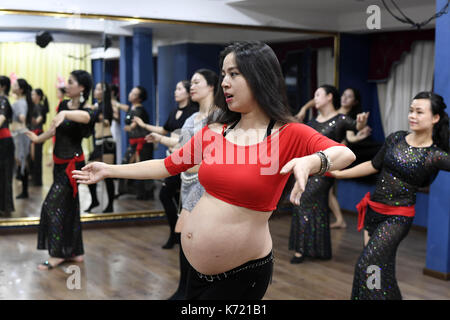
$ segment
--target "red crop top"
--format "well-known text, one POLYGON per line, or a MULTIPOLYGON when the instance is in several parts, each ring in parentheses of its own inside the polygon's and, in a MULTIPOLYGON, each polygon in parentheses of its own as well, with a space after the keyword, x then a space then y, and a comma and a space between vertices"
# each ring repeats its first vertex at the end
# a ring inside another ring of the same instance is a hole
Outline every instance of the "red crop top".
POLYGON ((201 184, 209 194, 225 202, 257 211, 275 211, 285 185, 290 175, 282 175, 278 173, 290 159, 303 157, 334 146, 344 146, 322 135, 310 127, 299 123, 288 123, 259 143, 247 146, 241 146, 230 142, 222 135, 210 129, 206 126, 181 148, 177 150, 164 160, 165 166, 171 175, 176 175, 200 163, 198 176, 201 184))

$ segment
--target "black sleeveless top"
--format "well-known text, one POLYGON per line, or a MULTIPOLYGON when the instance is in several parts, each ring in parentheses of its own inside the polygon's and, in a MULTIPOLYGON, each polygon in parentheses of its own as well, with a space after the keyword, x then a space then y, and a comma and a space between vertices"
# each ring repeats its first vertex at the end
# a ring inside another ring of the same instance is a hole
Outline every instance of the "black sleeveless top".
POLYGON ((180 109, 179 107, 175 109, 170 113, 168 118, 166 122, 163 127, 166 131, 171 132, 181 128, 186 120, 188 118, 194 113, 199 111, 199 109, 198 105, 194 104, 190 104, 185 107, 180 109), (182 111, 182 112, 181 116, 177 119, 176 120, 176 115, 178 111, 182 111))

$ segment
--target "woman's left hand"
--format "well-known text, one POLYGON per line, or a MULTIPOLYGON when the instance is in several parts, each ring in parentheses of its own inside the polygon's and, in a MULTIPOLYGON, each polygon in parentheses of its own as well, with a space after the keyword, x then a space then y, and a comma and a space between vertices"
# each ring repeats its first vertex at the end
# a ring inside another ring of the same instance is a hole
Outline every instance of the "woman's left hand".
POLYGON ((364 112, 359 114, 358 113, 356 121, 357 123, 356 128, 358 131, 366 127, 369 115, 370 115, 370 112, 364 112))
POLYGON ((51 123, 51 127, 55 128, 55 129, 61 125, 61 124, 65 119, 65 111, 62 111, 58 113, 57 114, 53 119, 51 123))
POLYGON ((290 199, 291 203, 295 205, 300 205, 300 199, 305 189, 307 182, 309 176, 312 168, 311 163, 313 162, 309 155, 305 157, 292 159, 281 169, 280 174, 287 174, 293 171, 296 181, 296 182, 291 192, 290 199))

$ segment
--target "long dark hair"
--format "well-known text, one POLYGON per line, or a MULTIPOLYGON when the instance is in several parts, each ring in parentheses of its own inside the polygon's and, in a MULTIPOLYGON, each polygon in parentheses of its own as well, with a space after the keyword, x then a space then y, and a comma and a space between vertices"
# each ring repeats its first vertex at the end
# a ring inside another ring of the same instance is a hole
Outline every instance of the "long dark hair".
POLYGON ((336 110, 340 108, 340 96, 338 90, 333 86, 328 84, 324 84, 319 87, 319 88, 323 88, 327 95, 331 93, 333 97, 332 102, 335 109, 336 110))
POLYGON ((26 124, 28 127, 31 123, 33 110, 34 105, 31 96, 32 88, 25 79, 21 78, 16 80, 18 81, 17 82, 19 87, 22 91, 22 92, 25 97, 27 105, 26 124))
POLYGON ((105 82, 100 82, 102 89, 103 93, 102 94, 102 101, 98 108, 100 108, 99 112, 103 113, 104 118, 108 120, 111 124, 112 122, 113 116, 113 112, 111 100, 111 88, 109 84, 105 82))
POLYGON ((446 105, 442 96, 429 91, 425 91, 417 94, 413 99, 426 99, 430 100, 432 115, 439 115, 440 119, 438 123, 434 124, 433 129, 432 138, 434 143, 440 148, 447 152, 449 151, 449 119, 448 115, 445 110, 447 106, 446 105))
POLYGON ((204 77, 206 81, 208 86, 212 86, 214 89, 214 94, 216 94, 218 86, 218 81, 219 77, 218 77, 217 73, 209 69, 202 68, 195 71, 194 74, 196 73, 200 74, 204 77))
POLYGON ((6 96, 8 96, 10 91, 11 83, 10 79, 6 76, 0 76, 0 86, 1 86, 5 87, 4 92, 6 96))
POLYGON ((43 118, 43 122, 42 123, 46 124, 46 116, 49 111, 49 105, 48 100, 42 89, 38 88, 37 88, 33 90, 35 91, 35 92, 40 98, 41 113, 43 118))
POLYGON ((192 101, 190 94, 190 92, 191 82, 188 80, 182 80, 180 81, 179 81, 183 86, 188 94, 189 98, 187 107, 191 106, 195 106, 195 107, 199 108, 199 106, 197 102, 192 101))
POLYGON ((119 100, 119 87, 115 84, 110 84, 111 92, 111 97, 113 97, 117 100, 119 100))
POLYGON ((80 103, 80 108, 82 108, 89 98, 91 90, 92 90, 93 82, 91 75, 87 72, 83 70, 75 70, 71 72, 71 75, 75 78, 79 85, 81 85, 84 87, 83 96, 84 100, 83 103, 80 103))
POLYGON ((356 119, 356 118, 358 114, 363 112, 362 105, 362 100, 361 95, 358 89, 352 87, 349 87, 343 91, 350 90, 353 92, 354 96, 355 103, 352 107, 350 111, 348 112, 347 116, 351 117, 352 119, 356 119))
MULTIPOLYGON (((266 44, 259 41, 246 41, 244 42, 237 42, 228 46, 221 52, 219 66, 222 70, 224 58, 230 53, 234 53, 236 64, 238 69, 246 80, 255 99, 258 104, 270 119, 284 123, 297 122, 291 113, 289 106, 286 92, 285 83, 279 62, 273 50, 266 44)), ((240 113, 234 112, 229 109, 226 103, 223 91, 224 90, 220 89, 216 91, 215 104, 222 111, 217 118, 216 122, 229 124, 240 119, 240 113)), ((221 74, 218 81, 220 85, 224 79, 221 74)), ((212 118, 207 122, 213 122, 212 118)))

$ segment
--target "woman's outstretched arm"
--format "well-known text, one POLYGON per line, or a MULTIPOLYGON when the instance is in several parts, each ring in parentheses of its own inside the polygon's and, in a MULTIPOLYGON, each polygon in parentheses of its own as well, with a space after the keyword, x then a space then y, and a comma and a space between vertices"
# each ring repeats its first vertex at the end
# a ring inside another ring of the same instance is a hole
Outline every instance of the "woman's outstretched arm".
POLYGON ((93 184, 106 178, 111 178, 134 179, 138 180, 155 179, 161 179, 170 176, 169 172, 168 172, 164 163, 164 159, 154 159, 131 164, 119 165, 111 165, 101 162, 94 162, 87 165, 80 170, 76 170, 72 171, 73 178, 77 180, 78 183, 87 184, 93 184))
MULTIPOLYGON (((296 180, 296 182, 291 192, 290 201, 295 205, 299 205, 301 196, 305 189, 309 176, 319 172, 321 165, 321 158, 316 154, 312 154, 304 157, 292 159, 281 169, 280 173, 285 174, 293 172, 296 180)), ((332 163, 330 169, 334 170, 344 168, 352 163, 356 158, 352 151, 348 148, 343 146, 333 146, 323 151, 332 163)))
POLYGON ((369 160, 349 169, 332 171, 329 173, 333 176, 338 179, 349 179, 362 177, 378 173, 377 169, 373 167, 372 162, 373 161, 369 160))
POLYGON ((29 131, 25 132, 25 135, 34 143, 40 144, 44 142, 55 135, 56 129, 56 128, 52 126, 52 127, 38 136, 34 133, 35 132, 29 131))

